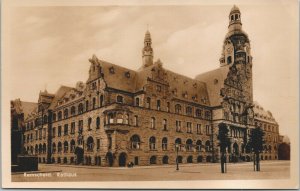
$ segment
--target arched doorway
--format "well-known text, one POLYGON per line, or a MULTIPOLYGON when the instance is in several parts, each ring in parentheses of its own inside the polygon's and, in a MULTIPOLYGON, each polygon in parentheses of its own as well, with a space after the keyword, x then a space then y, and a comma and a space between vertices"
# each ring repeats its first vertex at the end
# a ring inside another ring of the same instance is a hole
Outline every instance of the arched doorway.
POLYGON ((246 157, 246 161, 249 162, 250 162, 250 156, 248 154, 246 157))
POLYGON ((119 157, 119 166, 121 167, 125 167, 126 165, 126 160, 127 156, 126 158, 126 152, 125 154, 124 152, 120 154, 119 157))
POLYGON ((188 156, 187 161, 187 163, 193 163, 193 157, 192 156, 188 156))
POLYGON ((207 156, 206 158, 206 162, 211 162, 211 156, 207 156))
POLYGON ((233 148, 234 154, 238 155, 239 153, 239 148, 237 143, 236 142, 233 144, 233 148))
POLYGON ((79 147, 76 147, 75 150, 76 160, 76 164, 81 164, 83 161, 84 152, 83 148, 79 147))
POLYGON ((168 164, 168 161, 169 157, 168 156, 164 156, 163 159, 163 164, 168 164))
POLYGON ((203 158, 202 156, 198 156, 197 160, 198 164, 200 162, 202 162, 203 158))
POLYGON ((110 167, 113 166, 113 154, 110 152, 109 151, 106 155, 106 159, 107 163, 110 167))

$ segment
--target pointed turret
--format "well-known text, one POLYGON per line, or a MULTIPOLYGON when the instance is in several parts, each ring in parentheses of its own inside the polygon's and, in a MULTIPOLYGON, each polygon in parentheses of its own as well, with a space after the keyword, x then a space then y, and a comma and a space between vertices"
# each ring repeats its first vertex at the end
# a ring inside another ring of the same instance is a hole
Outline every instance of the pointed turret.
POLYGON ((144 43, 144 49, 143 47, 142 51, 143 67, 147 67, 153 64, 153 50, 151 46, 152 42, 150 32, 147 30, 145 34, 144 43))
POLYGON ((239 9, 236 5, 234 5, 231 10, 229 16, 229 27, 228 25, 229 32, 236 30, 240 30, 242 29, 241 14, 240 10, 239 9))

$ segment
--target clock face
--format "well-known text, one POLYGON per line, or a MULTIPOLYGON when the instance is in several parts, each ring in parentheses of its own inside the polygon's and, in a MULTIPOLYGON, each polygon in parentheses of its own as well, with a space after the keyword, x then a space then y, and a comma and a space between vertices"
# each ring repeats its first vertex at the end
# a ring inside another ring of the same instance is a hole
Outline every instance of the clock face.
POLYGON ((227 49, 227 53, 230 54, 232 53, 233 49, 232 47, 228 47, 227 49))

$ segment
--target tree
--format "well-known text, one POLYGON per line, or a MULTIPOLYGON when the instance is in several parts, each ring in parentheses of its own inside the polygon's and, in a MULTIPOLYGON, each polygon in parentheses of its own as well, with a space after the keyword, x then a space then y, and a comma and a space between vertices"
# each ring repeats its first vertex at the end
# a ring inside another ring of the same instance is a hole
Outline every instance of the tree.
POLYGON ((221 158, 221 172, 224 173, 225 173, 225 165, 226 159, 225 152, 226 154, 226 149, 230 144, 230 140, 228 136, 228 133, 229 131, 226 124, 225 123, 221 123, 218 125, 219 129, 218 138, 219 142, 218 146, 220 146, 221 158))
POLYGON ((257 128, 251 129, 251 133, 249 139, 249 145, 253 151, 254 153, 254 163, 256 166, 256 171, 260 171, 260 164, 259 159, 260 161, 259 153, 263 151, 263 147, 264 141, 263 136, 264 138, 264 133, 262 129, 259 127, 255 127, 257 128))

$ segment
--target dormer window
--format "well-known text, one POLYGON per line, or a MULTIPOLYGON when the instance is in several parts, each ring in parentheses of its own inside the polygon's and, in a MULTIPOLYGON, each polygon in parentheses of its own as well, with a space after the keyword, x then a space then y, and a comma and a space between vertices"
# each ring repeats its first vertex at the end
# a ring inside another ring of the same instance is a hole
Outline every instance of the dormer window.
POLYGON ((110 67, 109 70, 110 73, 113 74, 115 73, 114 67, 110 67))
POLYGON ((130 72, 125 72, 125 77, 130 78, 130 72))
POLYGON ((118 97, 117 95, 117 102, 119 103, 123 103, 123 97, 119 95, 118 97))

